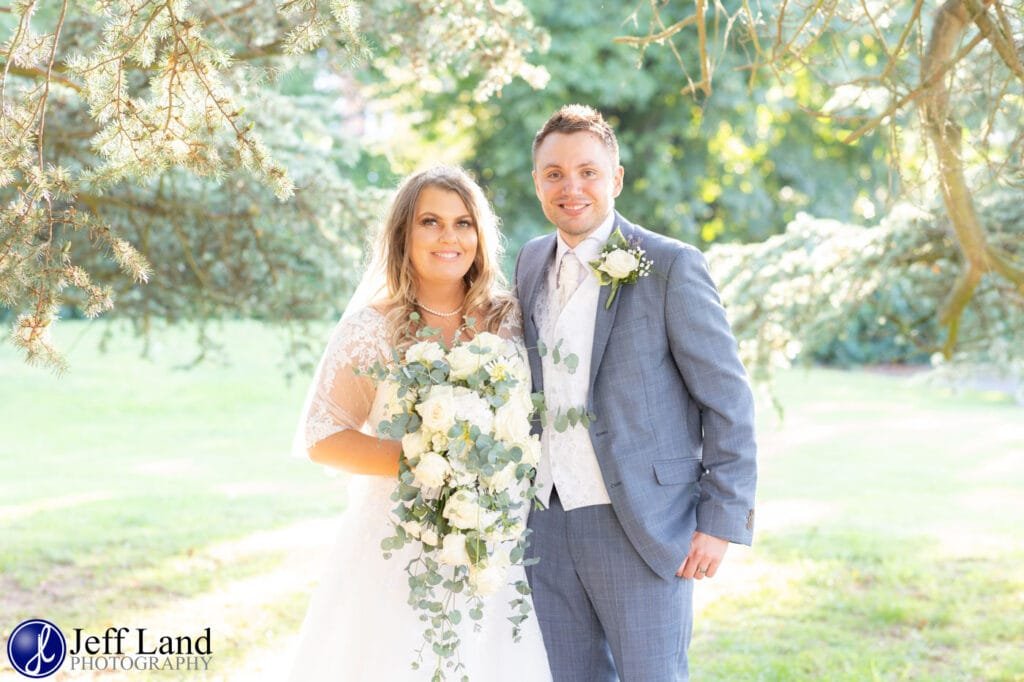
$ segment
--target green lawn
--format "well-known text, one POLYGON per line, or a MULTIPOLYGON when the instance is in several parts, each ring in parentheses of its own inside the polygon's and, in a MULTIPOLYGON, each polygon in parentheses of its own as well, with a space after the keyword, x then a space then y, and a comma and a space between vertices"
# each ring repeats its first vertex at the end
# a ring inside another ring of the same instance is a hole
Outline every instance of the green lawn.
POLYGON ((769 413, 762 415, 759 502, 760 531, 754 550, 734 552, 720 584, 707 586, 713 596, 699 612, 690 656, 701 680, 1024 680, 1024 411, 1000 396, 981 394, 954 396, 910 379, 867 373, 793 370, 781 378, 779 389, 787 409, 784 423, 772 427, 769 413))
MULTIPOLYGON (((4 636, 22 619, 35 615, 96 632, 115 624, 180 635, 212 626, 215 649, 214 679, 254 679, 299 624, 344 498, 344 481, 286 455, 305 382, 288 385, 281 376, 282 343, 258 324, 231 324, 221 333, 234 362, 187 371, 174 368, 191 357, 191 336, 182 330, 162 333, 150 361, 138 357, 139 342, 115 332, 106 356, 95 349, 105 323, 60 323, 57 336, 73 367, 63 378, 24 365, 8 345, 0 345, 0 629, 4 636)), ((731 549, 719 577, 699 584, 691 658, 694 680, 1024 680, 1024 410, 997 396, 976 393, 954 396, 907 378, 880 374, 793 370, 781 376, 778 389, 787 413, 781 425, 766 406, 761 412, 761 472, 756 546, 731 549)), ((13 676, 4 657, 0 677, 13 676)))

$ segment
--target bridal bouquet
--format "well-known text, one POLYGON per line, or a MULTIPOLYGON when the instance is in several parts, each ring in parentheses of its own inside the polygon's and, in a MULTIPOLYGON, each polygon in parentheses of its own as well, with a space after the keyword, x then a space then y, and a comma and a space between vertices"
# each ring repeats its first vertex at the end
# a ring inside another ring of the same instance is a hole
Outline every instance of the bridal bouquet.
MULTIPOLYGON (((391 418, 379 424, 379 434, 403 441, 398 484, 392 498, 397 504, 393 511, 394 534, 381 541, 385 556, 414 542, 421 552, 408 566, 410 590, 409 603, 427 625, 419 658, 428 644, 439 658, 436 679, 440 679, 440 662, 457 654, 459 639, 455 628, 464 616, 454 595, 462 594, 469 619, 482 619, 484 598, 509 583, 509 567, 523 563, 527 545, 525 517, 537 490, 530 484, 541 455, 539 437, 531 435, 530 421, 536 410, 525 362, 512 342, 490 333, 479 333, 470 341, 449 348, 425 339, 394 355, 392 365, 373 368, 383 390, 388 390, 391 418)), ((520 625, 530 614, 529 585, 523 579, 515 583, 519 596, 511 601, 513 634, 518 640, 520 625)))

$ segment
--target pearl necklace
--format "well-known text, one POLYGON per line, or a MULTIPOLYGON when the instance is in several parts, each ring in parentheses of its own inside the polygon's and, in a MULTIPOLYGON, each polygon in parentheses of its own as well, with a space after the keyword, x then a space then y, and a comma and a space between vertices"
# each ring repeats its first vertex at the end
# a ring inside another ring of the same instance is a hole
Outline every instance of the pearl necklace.
POLYGON ((416 301, 416 305, 425 311, 442 318, 448 318, 456 315, 461 312, 462 308, 461 307, 449 312, 443 312, 435 310, 425 305, 418 301, 416 301))

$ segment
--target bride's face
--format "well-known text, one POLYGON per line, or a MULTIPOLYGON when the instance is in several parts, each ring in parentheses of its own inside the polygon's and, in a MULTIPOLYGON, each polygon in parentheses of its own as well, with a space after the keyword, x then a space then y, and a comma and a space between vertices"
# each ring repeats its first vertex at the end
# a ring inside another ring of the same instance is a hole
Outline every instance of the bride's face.
POLYGON ((418 284, 447 283, 461 280, 469 270, 476 255, 478 244, 477 227, 468 208, 459 195, 455 192, 427 185, 420 193, 415 207, 409 243, 409 255, 418 284))

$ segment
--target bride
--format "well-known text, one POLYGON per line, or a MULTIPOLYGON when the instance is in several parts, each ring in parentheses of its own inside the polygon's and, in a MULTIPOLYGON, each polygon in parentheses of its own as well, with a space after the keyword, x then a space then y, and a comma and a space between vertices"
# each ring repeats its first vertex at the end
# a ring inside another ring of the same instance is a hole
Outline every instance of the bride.
MULTIPOLYGON (((441 166, 412 175, 400 186, 376 247, 375 260, 330 338, 309 391, 293 450, 313 461, 354 474, 337 542, 308 610, 290 679, 297 681, 416 681, 432 679, 438 660, 427 645, 418 671, 411 666, 423 644, 424 624, 407 601, 409 588, 405 566, 419 554, 414 542, 385 560, 379 543, 393 531, 389 516, 399 468, 400 442, 378 438, 375 427, 388 416, 386 391, 377 391, 373 378, 362 372, 378 361, 390 362, 392 350, 409 342, 409 314, 418 312, 421 325, 436 329, 445 345, 470 339, 474 330, 493 332, 521 344, 519 308, 506 288, 498 266, 501 251, 497 220, 478 185, 461 168, 441 166)), ((525 578, 522 566, 514 566, 506 587, 486 599, 483 621, 464 620, 456 627, 461 640, 458 657, 464 667, 448 676, 456 680, 467 674, 472 682, 551 680, 546 654, 536 619, 532 615, 522 625, 522 640, 513 642, 509 602, 521 597, 510 584, 525 578)))

